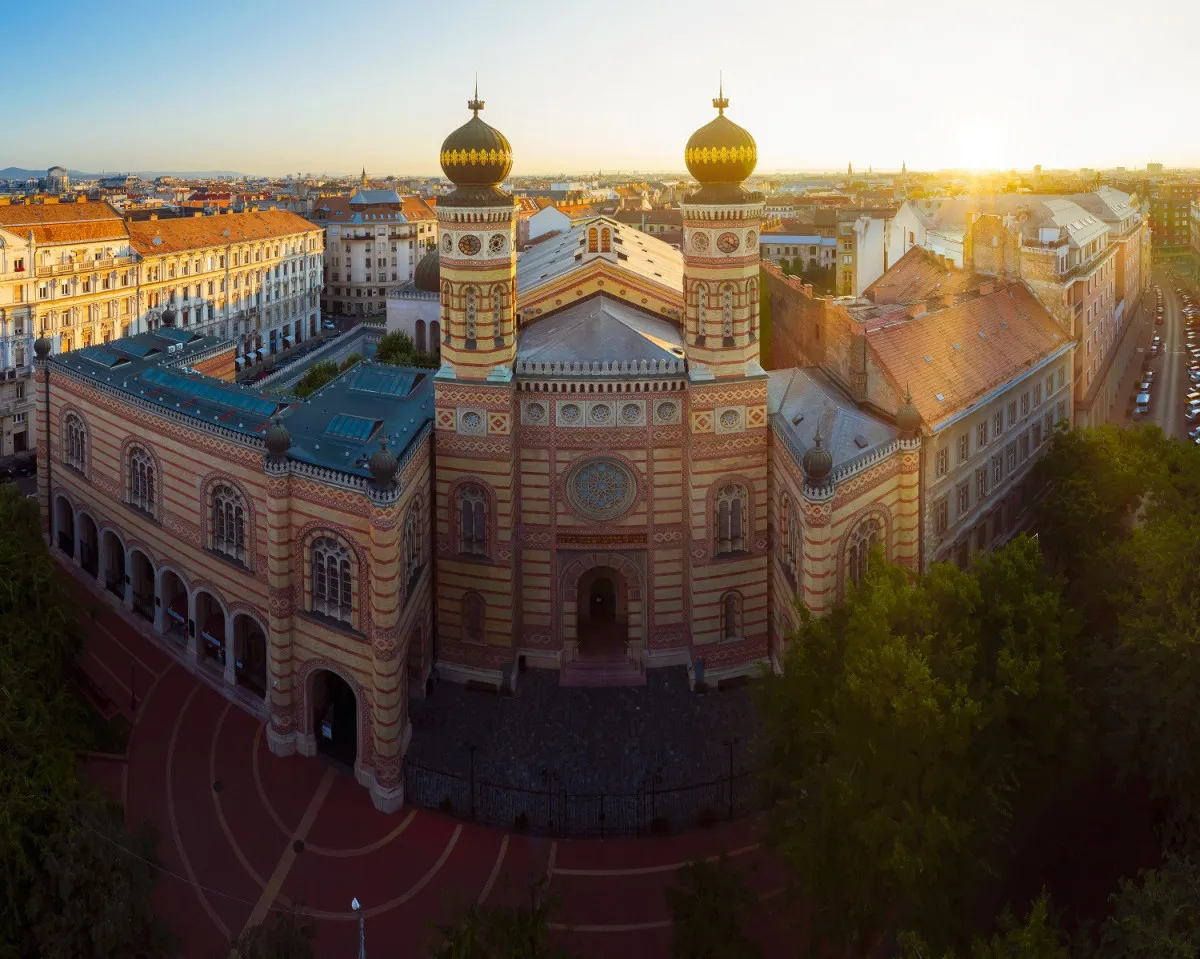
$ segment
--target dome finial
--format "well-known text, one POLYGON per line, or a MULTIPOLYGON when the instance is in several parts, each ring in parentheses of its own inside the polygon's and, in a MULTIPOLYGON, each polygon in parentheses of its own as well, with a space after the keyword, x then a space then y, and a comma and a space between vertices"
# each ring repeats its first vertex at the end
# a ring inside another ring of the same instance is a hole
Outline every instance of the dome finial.
POLYGON ((718 109, 719 115, 723 115, 723 111, 729 104, 729 100, 723 96, 723 71, 719 71, 719 96, 713 100, 713 106, 718 109))
POLYGON ((472 110, 475 116, 484 108, 485 103, 478 98, 478 78, 476 73, 475 81, 474 96, 468 103, 468 108, 472 110))

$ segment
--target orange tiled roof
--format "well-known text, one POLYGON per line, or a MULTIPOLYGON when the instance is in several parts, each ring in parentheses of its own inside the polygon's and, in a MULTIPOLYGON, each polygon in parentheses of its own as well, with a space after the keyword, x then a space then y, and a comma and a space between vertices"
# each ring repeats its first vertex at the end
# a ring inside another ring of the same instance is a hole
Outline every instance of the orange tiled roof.
POLYGON ((132 247, 143 255, 170 253, 193 249, 280 237, 320 229, 306 219, 287 211, 274 210, 198 217, 186 217, 129 222, 129 229, 132 247), (162 241, 159 245, 153 242, 156 236, 162 241))
POLYGON ((127 238, 127 231, 119 213, 105 202, 86 202, 82 203, 27 204, 0 206, 0 228, 24 237, 31 231, 37 244, 53 244, 127 238))
POLYGON ((1024 284, 1012 283, 984 296, 974 296, 956 305, 931 312, 914 319, 890 323, 866 332, 872 354, 900 392, 910 388, 913 401, 926 424, 935 424, 1028 369, 1030 365, 1068 344, 1068 337, 1024 284))
POLYGON ((960 294, 978 286, 982 278, 955 268, 951 262, 940 262, 936 255, 920 246, 913 246, 880 277, 864 290, 863 296, 879 304, 898 303, 904 304, 924 301, 941 296, 960 294))
POLYGON ((430 206, 422 197, 407 195, 402 197, 401 211, 409 221, 436 219, 436 215, 430 206))

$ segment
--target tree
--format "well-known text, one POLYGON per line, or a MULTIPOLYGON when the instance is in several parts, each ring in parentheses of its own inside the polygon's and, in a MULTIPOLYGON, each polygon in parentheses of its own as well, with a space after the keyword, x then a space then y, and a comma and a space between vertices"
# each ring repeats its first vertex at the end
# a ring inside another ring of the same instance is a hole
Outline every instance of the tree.
POLYGON ((672 916, 674 931, 671 955, 677 959, 759 959, 762 955, 761 949, 743 932, 749 913, 757 901, 746 885, 741 875, 730 867, 727 857, 723 856, 716 862, 696 861, 682 867, 677 874, 677 886, 665 889, 664 894, 672 916))
POLYGON ((313 959, 315 953, 313 947, 316 931, 313 923, 297 904, 293 904, 292 910, 286 912, 274 910, 269 913, 262 923, 246 928, 230 945, 230 952, 240 959, 313 959))
POLYGON ((1076 621, 1061 602, 1060 585, 1042 569, 1036 544, 1023 535, 991 557, 979 557, 970 573, 943 564, 918 577, 884 562, 878 549, 862 588, 852 590, 841 608, 819 620, 800 607, 801 627, 788 643, 783 674, 766 678, 759 692, 764 787, 771 803, 768 836, 801 878, 816 940, 836 948, 858 948, 898 924, 913 928, 940 947, 964 941, 966 905, 997 853, 995 840, 1008 822, 1010 800, 1023 775, 1040 780, 1060 752, 1070 710, 1063 671, 1067 648, 1073 645, 1076 621))
MULTIPOLYGON (((1070 959, 1070 951, 1064 943, 1064 937, 1050 911, 1049 896, 1044 892, 1031 906, 1030 911, 1023 922, 1019 922, 1006 910, 999 919, 999 931, 989 939, 975 939, 969 951, 970 959, 1070 959)), ((916 934, 906 933, 899 937, 898 959, 935 959, 936 955, 916 934)), ((955 959, 954 952, 947 952, 940 959, 955 959)))
POLYGON ((330 360, 326 360, 315 364, 307 370, 294 387, 295 394, 302 398, 306 398, 334 379, 340 371, 337 362, 330 360))
POLYGON ((352 353, 343 360, 339 368, 339 372, 343 372, 349 369, 363 359, 363 355, 359 353, 352 353))
POLYGON ((1111 896, 1112 913, 1101 926, 1095 959, 1196 959, 1200 954, 1200 870, 1189 860, 1169 855, 1160 870, 1142 870, 1137 881, 1123 880, 1118 892, 1111 896))
POLYGON ((550 943, 550 919, 559 907, 558 900, 547 895, 548 877, 544 876, 529 886, 529 905, 484 906, 476 903, 468 907, 454 923, 437 927, 434 943, 430 951, 431 959, 570 959, 571 953, 550 943))
POLYGON ((375 361, 392 365, 435 368, 440 364, 432 354, 416 350, 412 337, 402 331, 394 331, 384 335, 376 345, 375 361))

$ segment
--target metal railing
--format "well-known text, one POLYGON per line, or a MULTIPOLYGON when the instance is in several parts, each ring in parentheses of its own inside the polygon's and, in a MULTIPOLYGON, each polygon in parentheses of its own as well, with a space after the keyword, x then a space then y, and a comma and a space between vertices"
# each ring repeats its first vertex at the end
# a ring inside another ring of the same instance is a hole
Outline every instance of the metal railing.
POLYGON ((553 776, 547 776, 545 788, 535 789, 498 784, 405 761, 405 803, 436 810, 473 822, 541 835, 579 837, 647 836, 680 833, 743 817, 761 810, 761 798, 753 775, 747 770, 706 781, 663 789, 652 776, 637 790, 576 792, 563 788, 553 776))

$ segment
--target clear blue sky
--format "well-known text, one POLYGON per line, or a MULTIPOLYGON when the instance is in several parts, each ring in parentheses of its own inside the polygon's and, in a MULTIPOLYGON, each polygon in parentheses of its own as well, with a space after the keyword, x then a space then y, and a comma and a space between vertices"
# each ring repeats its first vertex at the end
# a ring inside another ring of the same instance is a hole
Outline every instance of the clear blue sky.
POLYGON ((751 130, 759 145, 759 170, 874 168, 1006 167, 1143 165, 1148 161, 1200 166, 1200 128, 1195 115, 1194 50, 1200 19, 1197 0, 1094 0, 1068 5, 1035 0, 861 0, 845 5, 703 0, 611 0, 605 3, 394 0, 205 0, 200 4, 130 0, 108 7, 89 0, 6 0, 8 100, 0 142, 0 165, 118 171, 133 169, 231 169, 251 173, 321 172, 436 173, 440 141, 464 120, 476 69, 487 120, 509 135, 517 173, 681 168, 683 147, 691 131, 711 118, 718 69, 723 69, 731 117, 751 130))

